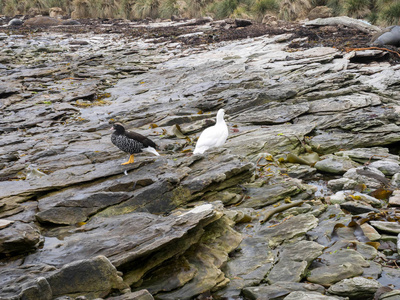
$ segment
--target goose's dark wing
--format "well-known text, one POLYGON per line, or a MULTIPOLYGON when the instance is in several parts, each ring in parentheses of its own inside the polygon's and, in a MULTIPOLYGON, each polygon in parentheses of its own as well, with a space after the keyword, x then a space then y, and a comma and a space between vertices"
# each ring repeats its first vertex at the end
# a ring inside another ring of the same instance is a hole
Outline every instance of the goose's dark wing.
POLYGON ((141 143, 146 147, 151 147, 156 148, 156 144, 153 141, 146 137, 140 134, 135 132, 130 132, 128 131, 124 133, 127 138, 135 140, 141 143))

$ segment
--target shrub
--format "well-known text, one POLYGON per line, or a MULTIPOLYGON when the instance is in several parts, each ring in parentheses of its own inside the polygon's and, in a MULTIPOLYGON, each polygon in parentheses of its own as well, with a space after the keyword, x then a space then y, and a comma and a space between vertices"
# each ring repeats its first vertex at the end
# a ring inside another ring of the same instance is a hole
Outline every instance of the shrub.
POLYGON ((330 7, 334 16, 338 16, 342 14, 343 8, 343 4, 342 6, 341 0, 328 0, 326 6, 330 7))
POLYGON ((289 21, 293 21, 297 19, 306 18, 307 14, 311 8, 311 5, 309 0, 282 0, 280 4, 280 8, 279 17, 284 20, 289 21))
POLYGON ((178 0, 163 0, 160 4, 159 13, 161 18, 163 18, 167 19, 172 17, 172 15, 178 15, 179 13, 179 7, 177 1, 178 0))
POLYGON ((232 15, 235 10, 238 6, 238 1, 236 0, 221 0, 223 1, 215 2, 212 9, 214 11, 216 19, 221 19, 226 18, 232 15))
POLYGON ((379 15, 379 21, 384 25, 395 25, 400 24, 400 2, 394 1, 394 2, 388 5, 382 9, 380 14, 379 15))
POLYGON ((253 6, 253 12, 258 19, 262 18, 267 12, 277 13, 279 10, 279 5, 277 1, 275 0, 256 0, 253 6))
POLYGON ((158 16, 159 2, 158 0, 140 0, 136 1, 132 8, 132 13, 134 18, 143 19, 148 17, 152 18, 156 18, 158 16))
POLYGON ((355 18, 363 18, 367 16, 370 12, 369 8, 370 4, 370 0, 346 0, 344 3, 344 12, 347 16, 355 18))

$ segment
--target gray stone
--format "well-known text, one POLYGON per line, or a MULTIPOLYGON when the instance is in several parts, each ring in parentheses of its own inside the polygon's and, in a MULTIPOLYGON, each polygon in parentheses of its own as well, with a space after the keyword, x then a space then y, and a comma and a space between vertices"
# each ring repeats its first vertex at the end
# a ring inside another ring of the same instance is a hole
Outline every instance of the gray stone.
POLYGON ((339 191, 332 195, 327 197, 330 203, 333 204, 341 204, 345 202, 346 202, 346 196, 344 191, 339 191))
POLYGON ((346 178, 341 178, 337 179, 333 179, 328 181, 328 187, 335 192, 339 191, 344 190, 354 189, 358 184, 358 182, 352 179, 346 178))
POLYGON ((300 242, 289 245, 285 247, 280 251, 278 264, 277 262, 268 275, 267 279, 270 284, 275 283, 279 281, 296 282, 300 282, 305 275, 307 269, 311 262, 321 254, 324 246, 320 245, 317 243, 309 241, 300 241, 300 242))
POLYGON ((129 287, 118 274, 116 269, 106 257, 102 256, 98 256, 91 259, 87 259, 70 263, 63 266, 61 269, 46 277, 46 279, 50 286, 53 296, 54 297, 71 294, 82 293, 91 297, 103 297, 109 294, 113 290, 123 290, 129 287))
POLYGON ((397 289, 399 289, 400 271, 400 270, 386 267, 382 267, 382 272, 381 277, 380 277, 376 280, 381 283, 381 284, 385 286, 392 285, 397 289))
POLYGON ((330 285, 340 281, 347 278, 351 278, 356 276, 360 276, 363 272, 363 267, 349 263, 345 263, 341 265, 333 265, 320 267, 312 269, 310 275, 307 276, 307 280, 311 282, 323 285, 330 285))
POLYGON ((373 296, 378 289, 382 285, 374 279, 369 279, 362 277, 353 277, 355 278, 345 279, 332 285, 328 290, 328 293, 335 295, 350 297, 352 299, 367 299, 373 296))
POLYGON ((276 102, 270 102, 270 103, 251 109, 244 113, 237 116, 233 121, 238 122, 249 123, 261 125, 274 124, 278 124, 288 122, 309 110, 309 103, 304 103, 288 105, 283 105, 276 102))
POLYGON ((400 186, 400 173, 397 173, 393 175, 390 183, 395 187, 399 188, 400 186))
POLYGON ((346 210, 353 214, 357 215, 360 214, 371 212, 379 213, 380 212, 379 210, 372 207, 372 206, 360 203, 353 201, 348 201, 350 202, 345 202, 340 204, 341 208, 346 210))
POLYGON ((143 290, 136 291, 134 292, 130 292, 123 294, 119 296, 111 297, 107 297, 108 300, 154 300, 154 298, 147 290, 143 289, 143 290))
POLYGON ((395 300, 400 299, 400 290, 392 290, 394 291, 387 292, 382 294, 379 298, 379 300, 395 300))
POLYGON ((369 238, 369 240, 374 241, 380 240, 381 236, 372 226, 367 223, 363 223, 365 224, 360 225, 361 229, 362 229, 365 236, 369 238))
POLYGON ((288 180, 273 184, 264 184, 260 187, 252 187, 253 184, 245 185, 246 189, 246 194, 247 196, 242 205, 243 207, 256 208, 261 208, 275 203, 288 197, 298 194, 305 189, 298 181, 292 180, 288 180))
POLYGON ((9 255, 13 255, 21 253, 25 253, 36 249, 43 243, 43 239, 40 234, 39 230, 33 224, 31 225, 18 221, 12 223, 6 227, 0 229, 0 253, 9 255))
POLYGON ((296 292, 291 292, 291 293, 283 299, 288 300, 306 300, 310 299, 321 300, 337 300, 337 298, 336 297, 324 295, 320 293, 312 292, 294 291, 296 292))
POLYGON ((369 261, 370 265, 368 268, 364 268, 363 277, 376 280, 381 277, 382 270, 382 266, 380 264, 373 261, 369 261))
POLYGON ((20 295, 22 299, 33 300, 37 299, 44 300, 49 300, 53 299, 53 293, 50 285, 47 280, 43 277, 40 277, 35 280, 33 286, 31 283, 29 287, 23 289, 20 295))
POLYGON ((318 219, 311 214, 303 214, 301 215, 295 216, 273 227, 268 228, 264 228, 260 230, 260 234, 265 235, 268 239, 268 245, 272 248, 274 248, 286 240, 305 235, 308 231, 316 227, 318 223, 318 219))
POLYGON ((332 155, 327 155, 315 164, 315 168, 320 171, 322 172, 336 174, 343 174, 350 169, 358 166, 358 164, 353 161, 349 158, 332 155))
POLYGON ((330 266, 340 264, 340 265, 348 263, 363 267, 369 267, 369 263, 365 260, 361 254, 356 251, 352 249, 340 249, 332 252, 326 252, 319 257, 322 261, 322 262, 328 266, 330 266))
POLYGON ((278 299, 287 295, 294 291, 300 291, 305 293, 305 294, 309 293, 313 294, 314 293, 318 293, 323 294, 326 290, 321 286, 316 284, 310 283, 305 283, 283 282, 278 282, 271 285, 263 285, 252 287, 247 287, 243 289, 243 293, 246 298, 252 300, 259 299, 263 299, 263 297, 267 299, 278 299))
POLYGON ((399 190, 395 190, 392 195, 389 199, 389 205, 392 206, 400 206, 400 194, 399 190))
POLYGON ((276 255, 274 251, 268 248, 268 239, 263 236, 259 236, 246 236, 242 241, 239 248, 234 253, 235 259, 230 259, 222 269, 226 277, 230 279, 230 283, 223 289, 217 293, 223 297, 239 297, 241 289, 248 286, 252 286, 260 284, 272 267, 276 259, 276 255))
POLYGON ((335 155, 346 157, 348 157, 355 161, 363 164, 370 161, 383 160, 388 160, 386 159, 397 161, 399 161, 399 157, 398 155, 394 155, 389 153, 389 149, 381 147, 373 147, 369 148, 359 148, 350 150, 342 151, 335 153, 335 155))
POLYGON ((384 174, 388 176, 391 176, 395 174, 400 172, 400 166, 398 161, 384 160, 373 161, 369 166, 375 168, 379 170, 384 174))
POLYGON ((377 189, 381 187, 389 182, 385 177, 385 176, 382 172, 375 168, 369 167, 361 167, 357 168, 354 168, 347 171, 342 177, 347 178, 353 180, 357 182, 357 184, 364 184, 368 187, 377 189))
POLYGON ((379 230, 381 230, 387 232, 398 234, 400 233, 400 224, 396 223, 398 222, 379 221, 370 221, 370 223, 371 225, 379 230))

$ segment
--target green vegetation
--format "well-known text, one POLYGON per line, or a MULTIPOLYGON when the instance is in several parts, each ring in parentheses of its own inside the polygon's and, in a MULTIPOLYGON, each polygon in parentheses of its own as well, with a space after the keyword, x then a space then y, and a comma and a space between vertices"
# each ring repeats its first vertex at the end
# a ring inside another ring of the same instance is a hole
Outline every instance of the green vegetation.
POLYGON ((369 8, 370 6, 370 1, 368 0, 346 0, 344 4, 344 11, 345 15, 355 18, 364 18, 370 14, 371 12, 369 8))
POLYGON ((328 6, 332 11, 333 16, 347 15, 354 18, 362 18, 379 25, 400 25, 400 0, 395 0, 0 0, 0 14, 11 16, 21 14, 38 15, 36 14, 48 15, 50 7, 60 7, 66 15, 71 15, 75 18, 121 18, 128 19, 159 18, 168 19, 175 15, 179 17, 190 18, 209 16, 215 19, 232 18, 248 18, 260 21, 267 14, 289 21, 307 18, 308 11, 317 6, 328 6))
POLYGON ((379 15, 379 20, 381 24, 388 25, 396 24, 399 25, 400 23, 400 2, 397 0, 387 1, 389 0, 382 0, 378 1, 378 6, 379 4, 381 8, 381 12, 379 15))

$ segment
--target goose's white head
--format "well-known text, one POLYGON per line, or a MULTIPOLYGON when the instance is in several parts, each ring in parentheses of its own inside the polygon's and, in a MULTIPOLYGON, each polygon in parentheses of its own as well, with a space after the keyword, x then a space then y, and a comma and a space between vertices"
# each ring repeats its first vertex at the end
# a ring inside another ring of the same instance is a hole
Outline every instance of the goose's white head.
POLYGON ((217 119, 217 123, 224 121, 225 110, 223 109, 219 109, 217 114, 217 118, 215 119, 217 119))

